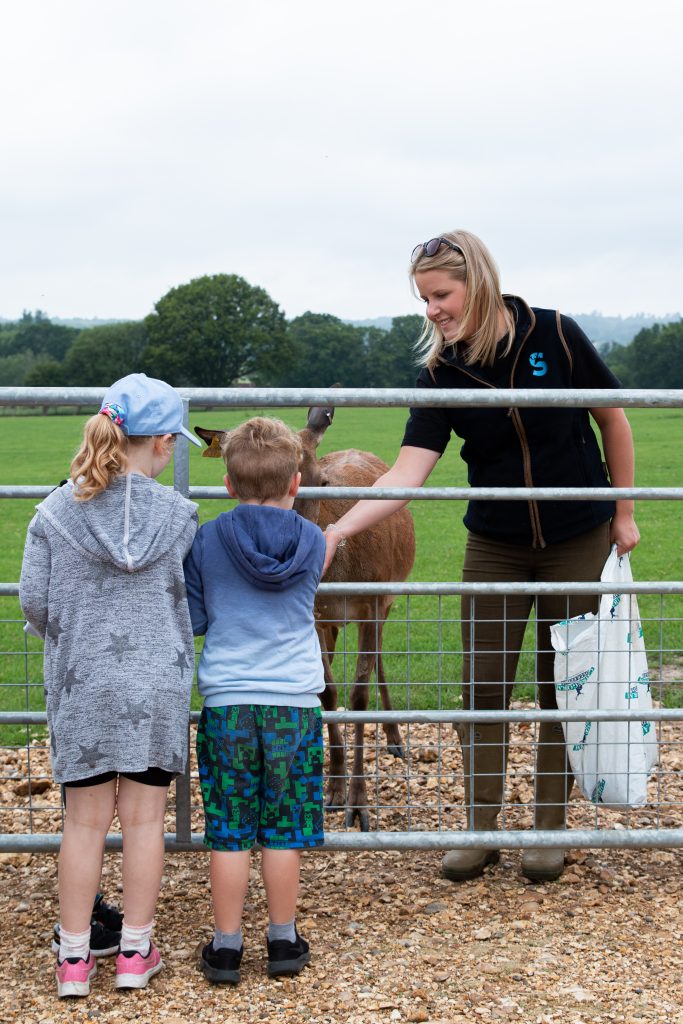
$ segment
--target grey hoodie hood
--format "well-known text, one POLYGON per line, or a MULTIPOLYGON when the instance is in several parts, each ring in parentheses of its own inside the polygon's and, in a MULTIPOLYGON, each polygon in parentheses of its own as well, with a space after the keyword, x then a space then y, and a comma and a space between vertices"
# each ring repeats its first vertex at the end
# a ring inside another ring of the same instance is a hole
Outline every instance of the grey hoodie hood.
POLYGON ((74 548, 94 560, 112 563, 120 569, 133 572, 151 565, 171 548, 195 514, 197 506, 174 490, 140 474, 132 473, 114 479, 104 492, 85 502, 75 501, 73 486, 69 483, 55 490, 37 507, 37 511, 74 548))

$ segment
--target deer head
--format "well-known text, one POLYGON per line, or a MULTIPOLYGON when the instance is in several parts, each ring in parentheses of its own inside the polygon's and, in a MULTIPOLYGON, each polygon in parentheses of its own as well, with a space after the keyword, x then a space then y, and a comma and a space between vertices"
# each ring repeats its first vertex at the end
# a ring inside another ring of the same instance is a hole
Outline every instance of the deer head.
MULTIPOLYGON (((307 426, 298 432, 303 446, 303 458, 301 466, 302 477, 301 486, 318 487, 326 486, 327 478, 317 458, 316 450, 326 430, 331 423, 334 415, 334 407, 314 407, 308 410, 307 426)), ((202 456, 212 458, 221 458, 221 444, 226 432, 221 430, 207 429, 196 426, 193 431, 208 445, 202 456)), ((320 499, 298 499, 294 503, 295 510, 314 523, 318 521, 320 510, 320 499)))
MULTIPOLYGON (((311 407, 308 412, 307 423, 305 428, 298 433, 303 445, 303 458, 301 466, 301 486, 316 487, 322 487, 327 485, 327 477, 317 458, 317 448, 326 430, 331 423, 334 415, 334 407, 311 407)), ((294 509, 307 519, 315 523, 318 522, 320 511, 320 499, 305 499, 297 498, 294 503, 294 509)))

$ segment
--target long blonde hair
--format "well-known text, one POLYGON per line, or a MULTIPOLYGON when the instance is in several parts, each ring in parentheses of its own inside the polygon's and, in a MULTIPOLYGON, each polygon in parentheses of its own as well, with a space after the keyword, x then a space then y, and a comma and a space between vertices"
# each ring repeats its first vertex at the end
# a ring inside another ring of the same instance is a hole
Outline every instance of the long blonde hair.
POLYGON ((80 501, 88 501, 107 488, 114 477, 124 472, 126 468, 128 448, 131 444, 148 442, 148 437, 130 438, 108 417, 98 413, 85 423, 82 443, 70 466, 70 476, 74 484, 74 498, 80 501))
POLYGON ((503 354, 508 354, 514 339, 514 322, 512 314, 505 305, 500 288, 498 269, 488 249, 477 236, 467 231, 459 229, 442 233, 439 237, 456 244, 463 252, 458 252, 445 245, 441 245, 435 255, 430 257, 423 252, 412 263, 409 274, 415 287, 415 273, 433 270, 445 270, 453 279, 466 285, 465 304, 457 336, 446 341, 440 326, 425 318, 422 332, 416 344, 416 349, 421 365, 434 369, 444 349, 466 338, 468 342, 463 360, 468 364, 480 362, 484 365, 492 365, 495 361, 497 345, 500 339, 499 314, 503 315, 508 334, 508 342, 503 354))

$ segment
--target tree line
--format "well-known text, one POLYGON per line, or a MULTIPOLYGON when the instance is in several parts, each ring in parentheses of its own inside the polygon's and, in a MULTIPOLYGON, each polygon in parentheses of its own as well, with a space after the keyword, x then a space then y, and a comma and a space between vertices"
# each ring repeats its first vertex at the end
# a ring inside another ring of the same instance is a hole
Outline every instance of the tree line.
POLYGON ((329 314, 307 312, 289 321, 267 292, 235 275, 221 274, 199 278, 172 289, 155 304, 153 312, 142 320, 77 329, 52 323, 43 312, 25 312, 19 322, 0 324, 0 385, 51 386, 102 386, 130 372, 142 371, 180 387, 226 387, 245 382, 257 386, 325 387, 337 382, 346 387, 411 387, 417 372, 413 346, 422 329, 422 316, 412 315, 394 318, 390 330, 355 326, 329 314))
MULTIPOLYGON (((78 329, 54 323, 42 312, 25 312, 18 322, 0 324, 0 385, 53 386, 103 386, 128 373, 141 370, 181 387, 225 387, 243 383, 256 386, 325 387, 337 382, 346 387, 412 387, 417 373, 414 345, 423 328, 421 315, 396 316, 388 329, 350 324, 330 314, 307 312, 289 321, 263 288, 253 286, 237 275, 218 274, 199 278, 169 290, 143 320, 78 329)), ((683 387, 683 320, 642 329, 629 345, 601 344, 600 352, 625 387, 683 387)))
POLYGON ((602 350, 602 356, 625 388, 660 388, 683 389, 683 321, 656 325, 640 330, 628 346, 614 344, 602 350))

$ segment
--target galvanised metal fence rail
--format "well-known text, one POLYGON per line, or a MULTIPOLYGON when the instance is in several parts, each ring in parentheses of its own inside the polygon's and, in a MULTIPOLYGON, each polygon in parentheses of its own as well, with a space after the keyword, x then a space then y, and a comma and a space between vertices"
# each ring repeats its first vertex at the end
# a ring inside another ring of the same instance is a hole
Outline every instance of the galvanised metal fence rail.
MULTIPOLYGON (((328 849, 515 848, 547 846, 582 847, 683 847, 683 755, 676 723, 683 719, 683 708, 657 707, 646 713, 633 710, 576 712, 538 709, 531 700, 514 701, 510 711, 466 711, 457 707, 456 663, 463 654, 456 637, 461 621, 456 599, 463 594, 595 594, 612 592, 609 584, 568 582, 560 583, 465 584, 455 583, 321 584, 321 595, 392 594, 404 597, 401 608, 395 607, 385 628, 384 657, 405 678, 399 683, 392 672, 392 691, 397 709, 379 711, 378 691, 373 692, 375 707, 360 713, 341 708, 323 717, 351 731, 344 741, 349 755, 353 747, 352 728, 359 720, 366 724, 364 773, 369 785, 367 808, 372 817, 372 831, 360 832, 344 827, 344 818, 330 811, 326 820, 328 849), (581 800, 571 801, 570 830, 543 832, 529 827, 534 804, 532 762, 537 741, 533 727, 542 721, 585 721, 648 720, 657 724, 662 760, 651 782, 647 806, 615 813, 581 800), (464 816, 459 743, 451 727, 456 723, 508 721, 511 731, 508 783, 499 832, 470 832, 464 816), (404 726, 404 759, 392 758, 379 738, 380 727, 389 724, 404 726), (367 725, 375 725, 374 738, 369 740, 367 725), (427 692, 431 706, 420 708, 427 692)), ((53 850, 59 846, 63 810, 58 792, 50 781, 44 711, 29 710, 31 694, 42 687, 34 668, 41 656, 21 631, 21 617, 1 620, 21 633, 21 644, 0 654, 23 664, 23 681, 1 684, 22 693, 23 710, 0 711, 0 729, 25 727, 25 741, 0 748, 0 851, 53 850)), ((528 406, 676 408, 683 406, 683 391, 566 390, 447 391, 356 389, 238 389, 181 389, 188 423, 190 403, 211 408, 330 406, 528 406)), ((639 500, 682 500, 683 488, 372 488, 374 499, 407 498, 421 500, 560 500, 633 498, 639 500)), ((638 581, 624 591, 659 599, 659 607, 642 618, 647 632, 657 639, 648 651, 655 693, 680 683, 682 650, 667 643, 669 627, 681 621, 683 581, 638 581)), ((175 830, 166 834, 168 849, 189 849, 201 846, 201 816, 195 770, 176 781, 175 830)), ((0 406, 97 406, 105 390, 97 388, 0 388, 0 406)), ((192 499, 226 498, 224 488, 190 486, 188 445, 180 440, 175 449, 174 486, 192 499)), ((356 652, 348 621, 343 646, 337 648, 335 671, 342 660, 342 694, 349 691, 356 652)), ((365 488, 301 488, 301 498, 367 498, 365 488)), ((16 485, 0 487, 0 498, 42 499, 53 487, 16 485)), ((1 583, 0 596, 15 597, 19 591, 16 583, 1 583)), ((121 836, 114 834, 107 841, 112 848, 120 845, 121 836)), ((191 713, 192 727, 199 713, 191 713)))

